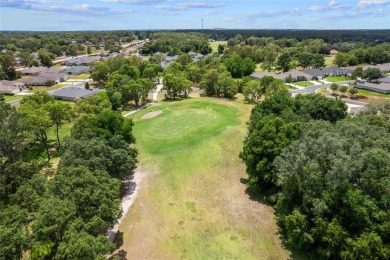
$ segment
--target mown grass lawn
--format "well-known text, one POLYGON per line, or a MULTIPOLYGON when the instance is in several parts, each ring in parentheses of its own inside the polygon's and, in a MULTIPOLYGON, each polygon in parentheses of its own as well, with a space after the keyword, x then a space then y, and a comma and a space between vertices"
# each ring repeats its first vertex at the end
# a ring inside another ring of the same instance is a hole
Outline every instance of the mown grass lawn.
POLYGON ((226 47, 227 41, 217 41, 213 42, 209 42, 211 49, 212 47, 213 52, 218 52, 218 47, 220 44, 225 46, 226 49, 226 47))
POLYGON ((373 97, 379 97, 390 98, 390 94, 384 94, 371 91, 362 89, 358 89, 359 91, 357 95, 373 97))
POLYGON ((294 85, 302 86, 303 87, 313 86, 314 84, 314 83, 307 81, 299 81, 297 82, 293 82, 294 85))
POLYGON ((325 56, 325 67, 330 67, 335 66, 333 62, 335 58, 336 55, 332 54, 334 55, 331 55, 325 56))
POLYGON ((288 89, 298 89, 296 87, 288 85, 289 84, 284 84, 284 86, 288 89))
POLYGON ((84 73, 77 75, 72 75, 68 78, 73 79, 88 79, 90 78, 90 74, 84 73))
POLYGON ((64 87, 72 84, 66 83, 65 83, 61 82, 60 84, 56 84, 51 86, 32 86, 32 90, 28 91, 32 93, 39 92, 49 91, 64 87))
POLYGON ((192 98, 187 100, 168 102, 160 102, 131 116, 135 123, 134 128, 139 153, 140 169, 145 175, 140 187, 137 199, 120 226, 120 231, 124 232, 124 240, 123 247, 132 259, 260 259, 288 259, 288 254, 282 247, 278 236, 272 208, 259 202, 251 200, 246 192, 246 185, 239 181, 246 177, 245 167, 238 157, 246 131, 246 125, 252 106, 230 101, 207 98, 192 98), (163 110, 157 117, 142 120, 142 115, 154 110, 163 110))
POLYGON ((23 98, 23 96, 13 95, 4 95, 5 102, 7 102, 23 98))
POLYGON ((350 79, 344 76, 330 76, 323 79, 327 80, 325 81, 334 82, 339 82, 346 81, 350 80, 350 79))

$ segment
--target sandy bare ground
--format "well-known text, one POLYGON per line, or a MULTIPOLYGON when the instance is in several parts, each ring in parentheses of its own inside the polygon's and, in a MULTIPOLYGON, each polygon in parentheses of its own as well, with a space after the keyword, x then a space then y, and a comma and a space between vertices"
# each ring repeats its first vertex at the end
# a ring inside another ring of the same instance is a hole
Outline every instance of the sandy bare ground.
POLYGON ((145 114, 140 118, 142 119, 149 119, 155 117, 159 115, 164 111, 161 110, 157 110, 155 111, 149 112, 145 114))
POLYGON ((124 180, 126 189, 124 196, 121 201, 122 213, 122 214, 121 218, 117 220, 117 222, 113 228, 107 231, 106 236, 112 241, 113 241, 117 232, 118 232, 119 226, 122 222, 124 218, 135 201, 139 191, 139 189, 141 182, 145 175, 144 174, 141 170, 139 166, 134 172, 133 175, 128 176, 125 181, 124 180))

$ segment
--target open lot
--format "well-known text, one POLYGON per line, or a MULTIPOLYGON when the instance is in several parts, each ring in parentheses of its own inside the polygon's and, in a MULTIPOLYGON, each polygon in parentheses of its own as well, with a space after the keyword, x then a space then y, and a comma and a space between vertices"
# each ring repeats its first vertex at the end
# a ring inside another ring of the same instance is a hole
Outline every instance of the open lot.
POLYGON ((252 200, 246 192, 246 186, 243 182, 246 177, 245 167, 238 157, 246 131, 246 125, 252 106, 236 102, 206 98, 192 98, 192 99, 173 102, 162 102, 131 116, 135 121, 134 131, 139 151, 140 169, 145 175, 139 189, 138 197, 120 226, 120 231, 124 232, 124 248, 132 259, 177 259, 182 258, 199 259, 288 259, 288 254, 282 247, 278 236, 272 208, 262 203, 252 200), (144 114, 161 109, 162 113, 150 119, 140 119, 144 114))
POLYGON ((335 66, 333 63, 334 60, 336 55, 335 54, 331 55, 325 56, 325 67, 330 67, 335 66))
POLYGON ((220 44, 225 46, 226 48, 227 41, 214 41, 216 42, 211 42, 209 43, 210 45, 213 50, 213 52, 217 52, 218 51, 218 47, 220 44))

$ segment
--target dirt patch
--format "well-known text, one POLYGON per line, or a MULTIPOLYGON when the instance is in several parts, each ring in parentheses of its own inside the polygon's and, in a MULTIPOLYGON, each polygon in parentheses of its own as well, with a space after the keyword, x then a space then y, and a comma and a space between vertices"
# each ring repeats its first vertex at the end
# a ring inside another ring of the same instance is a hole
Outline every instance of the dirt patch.
POLYGON ((124 182, 125 188, 125 193, 124 193, 121 201, 122 211, 123 211, 122 215, 117 221, 117 222, 112 229, 110 229, 106 232, 106 236, 111 240, 109 241, 114 241, 115 236, 118 231, 120 225, 127 213, 130 209, 135 201, 138 194, 140 184, 145 175, 140 168, 139 166, 134 172, 133 174, 128 176, 125 180, 124 182))
POLYGON ((157 116, 162 113, 162 110, 157 110, 155 111, 149 112, 145 114, 140 118, 142 119, 149 119, 157 116))

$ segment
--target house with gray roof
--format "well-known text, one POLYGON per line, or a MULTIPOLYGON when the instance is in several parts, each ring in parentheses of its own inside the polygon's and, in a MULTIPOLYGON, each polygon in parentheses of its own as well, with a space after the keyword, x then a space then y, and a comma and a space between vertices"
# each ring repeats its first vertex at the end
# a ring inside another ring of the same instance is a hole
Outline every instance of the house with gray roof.
POLYGON ((55 74, 61 73, 65 71, 65 68, 56 68, 38 67, 30 67, 21 71, 21 75, 24 76, 37 76, 43 73, 57 73, 55 74))
POLYGON ((384 94, 390 94, 390 83, 383 82, 377 83, 366 82, 363 82, 356 84, 355 88, 363 89, 384 94))
POLYGON ((88 66, 90 63, 95 62, 100 60, 102 58, 99 56, 84 56, 82 57, 78 57, 63 61, 62 64, 68 66, 79 66, 83 65, 84 66, 88 66))
POLYGON ((21 82, 4 80, 0 80, 0 93, 11 95, 19 93, 25 90, 25 84, 21 82))
POLYGON ((70 79, 69 78, 68 74, 64 73, 48 73, 44 72, 46 73, 41 73, 37 76, 34 76, 26 78, 25 78, 18 81, 27 84, 25 85, 42 86, 47 86, 55 84, 59 84, 59 83, 68 79, 70 79))
POLYGON ((334 67, 330 67, 319 69, 313 69, 305 70, 301 71, 311 76, 312 77, 316 77, 319 79, 321 79, 328 76, 338 76, 347 75, 351 73, 352 69, 345 67, 346 68, 333 66, 334 67))
POLYGON ((278 79, 285 81, 290 75, 291 77, 293 82, 300 81, 304 81, 311 80, 312 76, 303 72, 303 71, 296 70, 292 70, 287 72, 278 74, 273 72, 264 72, 251 74, 250 77, 254 79, 260 79, 266 76, 271 76, 277 79, 278 79))
POLYGON ((84 83, 79 83, 77 84, 71 85, 58 89, 51 91, 47 92, 51 95, 56 99, 73 101, 95 95, 106 90, 102 89, 86 89, 84 85, 84 83))
POLYGON ((390 77, 382 77, 384 78, 379 78, 378 80, 379 82, 390 83, 390 77))
POLYGON ((83 73, 87 73, 89 69, 89 67, 87 66, 72 66, 74 67, 70 67, 66 68, 65 72, 70 75, 79 75, 83 73))

